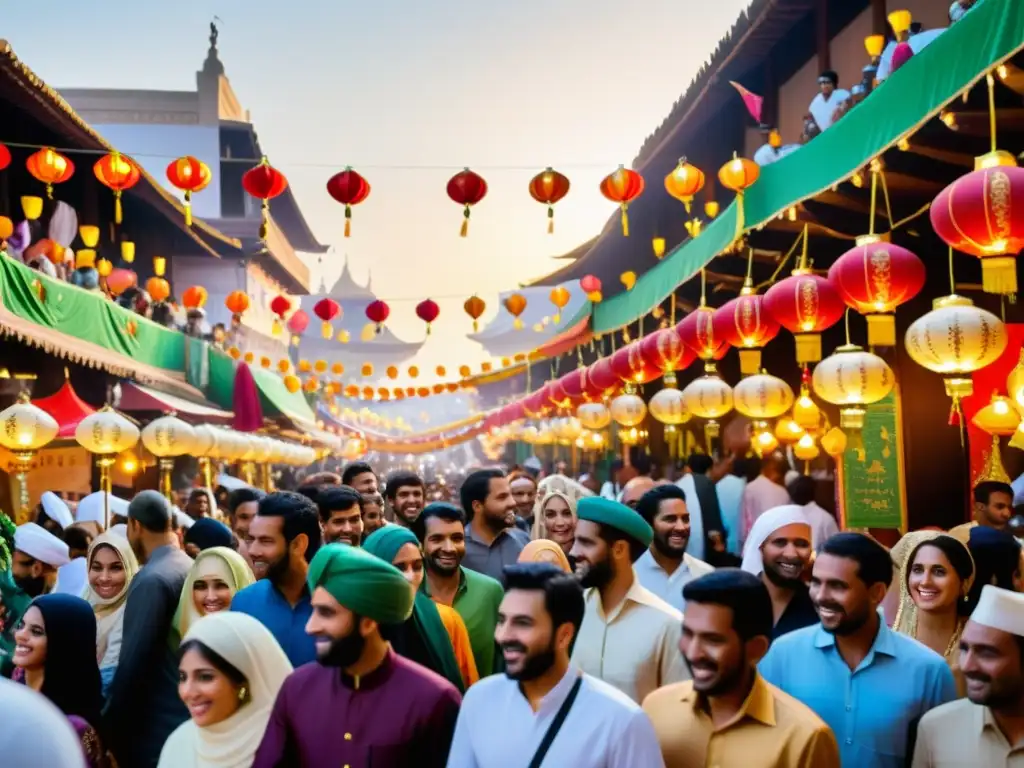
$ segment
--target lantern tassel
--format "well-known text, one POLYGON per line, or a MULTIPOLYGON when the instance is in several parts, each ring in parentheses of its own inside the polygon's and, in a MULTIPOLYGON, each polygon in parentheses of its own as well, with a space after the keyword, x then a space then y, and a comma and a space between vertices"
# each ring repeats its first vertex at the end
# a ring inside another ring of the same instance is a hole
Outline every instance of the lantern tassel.
POLYGON ((192 227, 191 195, 191 190, 186 190, 184 194, 184 205, 185 223, 186 227, 192 227))
POLYGON ((738 239, 742 237, 745 227, 744 202, 744 192, 740 189, 736 194, 737 209, 735 238, 738 239))
POLYGON ((629 237, 628 205, 626 203, 621 203, 621 223, 623 235, 625 237, 629 237))
POLYGON ((517 317, 514 321, 514 328, 517 330, 522 330, 523 328, 523 323, 521 319, 517 317))
POLYGON ((272 324, 272 336, 277 337, 281 335, 282 331, 282 323, 280 318, 275 318, 272 324))
POLYGON ((549 205, 548 208, 548 226, 547 230, 548 234, 554 234, 554 210, 553 206, 549 205))
POLYGON ((333 334, 333 327, 329 321, 323 321, 321 326, 322 330, 322 337, 326 339, 332 338, 333 334))
POLYGON ((122 200, 121 190, 114 190, 115 206, 115 213, 114 220, 116 224, 120 225, 123 221, 122 200))
POLYGON ((1009 297, 1012 304, 1015 300, 1017 285, 1016 256, 989 256, 981 259, 983 289, 985 293, 1001 294, 1009 297))
POLYGON ((52 200, 53 198, 53 188, 52 184, 47 183, 46 187, 47 199, 52 200))
POLYGON ((259 237, 260 241, 265 243, 268 234, 269 224, 269 199, 263 199, 261 207, 261 224, 259 230, 259 237))
POLYGON ((352 210, 350 205, 346 204, 345 207, 345 218, 344 237, 350 237, 351 231, 351 222, 352 210))
POLYGON ((469 220, 471 213, 470 205, 465 204, 463 214, 464 218, 460 230, 460 237, 467 237, 468 234, 469 220))
POLYGON ((474 319, 473 322, 473 329, 474 333, 477 333, 479 329, 479 325, 478 321, 474 319))

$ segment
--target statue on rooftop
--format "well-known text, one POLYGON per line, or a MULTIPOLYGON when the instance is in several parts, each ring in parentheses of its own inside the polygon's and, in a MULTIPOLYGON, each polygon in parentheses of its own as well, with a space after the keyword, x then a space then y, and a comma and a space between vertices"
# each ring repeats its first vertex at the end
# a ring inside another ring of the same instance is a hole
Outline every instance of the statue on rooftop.
POLYGON ((211 20, 210 25, 210 34, 209 41, 212 49, 216 49, 218 37, 219 33, 215 22, 211 20))

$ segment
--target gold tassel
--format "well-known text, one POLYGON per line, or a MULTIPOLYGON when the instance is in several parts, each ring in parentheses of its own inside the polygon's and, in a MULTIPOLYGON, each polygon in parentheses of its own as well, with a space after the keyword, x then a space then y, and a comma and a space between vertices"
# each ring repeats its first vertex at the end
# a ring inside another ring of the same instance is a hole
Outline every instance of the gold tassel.
POLYGON ((191 200, 191 191, 186 189, 184 196, 184 205, 185 221, 186 227, 192 227, 192 214, 190 202, 191 200))
POLYGON ((741 190, 736 192, 737 210, 737 215, 735 237, 737 240, 743 235, 745 227, 744 202, 744 192, 741 190))
POLYGON ((514 328, 517 330, 522 330, 523 328, 523 322, 520 318, 516 317, 514 321, 514 328))
POLYGON ((121 190, 114 190, 115 204, 115 223, 119 225, 122 223, 123 219, 122 205, 121 194, 121 190))
POLYGON ((553 207, 549 205, 548 208, 548 234, 554 234, 554 211, 553 207))
POLYGON ((628 205, 629 204, 623 203, 621 205, 621 224, 624 238, 629 236, 628 205))
POLYGON ((478 321, 474 319, 473 322, 473 329, 474 333, 478 332, 478 321))
POLYGON ((351 221, 352 211, 350 205, 346 204, 345 209, 345 218, 344 237, 350 237, 351 229, 351 221))
POLYGON ((1017 290, 1016 256, 999 256, 982 257, 981 261, 984 292, 1009 296, 1012 304, 1017 290))
POLYGON ((268 234, 269 224, 269 201, 263 199, 261 209, 261 224, 259 230, 259 239, 265 243, 268 234))
POLYGON ((468 204, 464 206, 464 210, 463 214, 464 218, 460 230, 460 237, 466 237, 468 233, 469 220, 471 211, 470 207, 468 204))
POLYGON ((322 337, 326 339, 332 338, 333 334, 333 327, 329 321, 322 321, 322 337))

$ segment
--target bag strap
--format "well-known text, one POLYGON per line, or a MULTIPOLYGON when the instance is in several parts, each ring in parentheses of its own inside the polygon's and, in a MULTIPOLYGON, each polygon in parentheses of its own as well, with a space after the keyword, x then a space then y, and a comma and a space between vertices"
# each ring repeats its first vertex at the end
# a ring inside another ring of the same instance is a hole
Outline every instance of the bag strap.
POLYGON ((540 768, 547 753, 562 727, 577 696, 583 680, 582 674, 577 679, 569 693, 546 732, 532 759, 529 764, 529 768, 540 768))

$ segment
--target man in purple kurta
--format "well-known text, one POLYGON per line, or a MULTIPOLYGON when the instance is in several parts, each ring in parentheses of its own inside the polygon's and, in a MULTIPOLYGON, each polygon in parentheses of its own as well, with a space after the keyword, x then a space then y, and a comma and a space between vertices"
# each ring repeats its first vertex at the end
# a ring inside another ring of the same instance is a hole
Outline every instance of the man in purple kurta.
POLYGON ((461 700, 456 687, 438 675, 396 654, 380 634, 378 623, 399 624, 411 615, 414 593, 397 568, 359 549, 337 543, 321 548, 309 566, 313 612, 306 629, 316 640, 318 662, 301 666, 287 679, 278 696, 252 768, 404 768, 408 766, 443 768, 446 764, 461 700))

